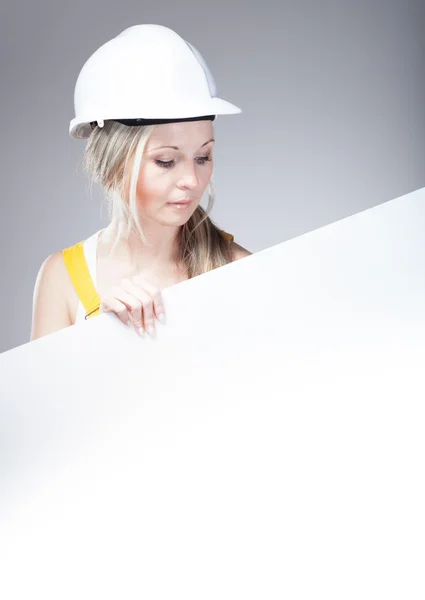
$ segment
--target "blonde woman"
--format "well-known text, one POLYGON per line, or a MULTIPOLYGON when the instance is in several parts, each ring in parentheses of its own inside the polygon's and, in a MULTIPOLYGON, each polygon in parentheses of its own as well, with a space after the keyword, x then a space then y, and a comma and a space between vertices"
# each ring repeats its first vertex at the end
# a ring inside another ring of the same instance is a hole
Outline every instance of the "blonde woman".
POLYGON ((233 236, 219 229, 208 216, 215 200, 212 182, 214 141, 213 121, 218 114, 235 114, 241 110, 218 97, 212 76, 198 51, 170 29, 155 25, 139 25, 128 29, 96 51, 84 65, 77 81, 74 98, 76 115, 70 126, 71 136, 88 139, 84 154, 84 164, 92 181, 99 183, 108 196, 110 224, 84 241, 49 256, 41 266, 34 289, 32 340, 93 317, 102 312, 113 312, 139 335, 154 335, 156 323, 165 319, 161 290, 251 254, 233 241, 233 236), (205 193, 209 195, 206 211, 199 205, 205 193))

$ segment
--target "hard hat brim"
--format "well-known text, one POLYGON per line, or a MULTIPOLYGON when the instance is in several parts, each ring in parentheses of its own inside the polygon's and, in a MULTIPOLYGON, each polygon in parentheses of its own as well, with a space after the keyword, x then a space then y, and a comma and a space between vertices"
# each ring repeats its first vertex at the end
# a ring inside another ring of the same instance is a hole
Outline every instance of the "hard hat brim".
POLYGON ((152 122, 157 119, 159 123, 164 122, 164 120, 176 121, 180 119, 183 120, 196 117, 196 116, 203 117, 211 115, 240 114, 242 110, 229 102, 220 98, 210 98, 207 106, 203 106, 193 110, 191 114, 145 115, 125 115, 121 114, 107 115, 87 115, 84 117, 74 118, 70 123, 69 134, 75 139, 85 139, 89 137, 92 131, 91 123, 100 120, 118 120, 142 118, 148 119, 152 122))

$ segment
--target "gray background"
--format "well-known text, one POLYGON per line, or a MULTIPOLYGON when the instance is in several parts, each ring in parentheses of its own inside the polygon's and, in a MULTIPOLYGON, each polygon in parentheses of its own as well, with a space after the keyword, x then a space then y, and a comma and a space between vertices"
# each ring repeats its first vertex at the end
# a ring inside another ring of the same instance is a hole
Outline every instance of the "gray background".
POLYGON ((80 67, 94 50, 127 27, 140 23, 155 23, 170 26, 199 49, 215 76, 220 96, 244 109, 241 115, 220 117, 216 125, 215 181, 218 195, 212 218, 251 251, 257 251, 425 186, 425 0, 352 0, 213 2, 163 0, 154 4, 131 0, 75 0, 71 2, 52 0, 10 0, 0 8, 1 106, 1 239, 0 352, 29 341, 33 288, 40 264, 51 253, 83 239, 107 224, 100 190, 90 194, 80 163, 84 143, 68 137, 69 122, 73 116, 73 90, 80 67))

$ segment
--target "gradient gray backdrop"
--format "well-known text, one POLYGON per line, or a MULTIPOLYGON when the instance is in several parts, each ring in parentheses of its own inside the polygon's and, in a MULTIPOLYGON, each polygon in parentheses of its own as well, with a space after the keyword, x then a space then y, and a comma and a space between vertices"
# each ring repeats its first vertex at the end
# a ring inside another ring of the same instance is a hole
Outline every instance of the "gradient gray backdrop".
POLYGON ((212 216, 218 224, 235 235, 237 241, 254 252, 425 186, 425 0, 266 0, 251 2, 214 0, 210 2, 163 0, 157 3, 132 0, 3 0, 0 16, 1 96, 1 239, 0 352, 29 341, 33 290, 38 268, 49 254, 86 238, 107 223, 99 190, 90 196, 80 162, 84 142, 68 137, 69 122, 73 116, 73 91, 78 72, 91 53, 109 39, 135 23, 155 23, 171 27, 200 50, 214 74, 220 95, 244 109, 241 115, 220 117, 216 125, 216 152, 215 175, 217 201, 212 216))

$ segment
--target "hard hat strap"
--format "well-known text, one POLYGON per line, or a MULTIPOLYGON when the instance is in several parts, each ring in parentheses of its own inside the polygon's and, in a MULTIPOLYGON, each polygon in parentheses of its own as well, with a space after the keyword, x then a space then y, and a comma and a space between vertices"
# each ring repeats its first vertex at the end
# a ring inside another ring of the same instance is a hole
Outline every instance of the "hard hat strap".
MULTIPOLYGON (((133 119, 112 119, 121 124, 128 126, 146 126, 150 125, 171 123, 178 122, 196 121, 203 120, 215 120, 216 115, 209 115, 205 116, 200 116, 187 118, 165 119, 145 119, 141 118, 133 119)), ((97 125, 97 121, 95 121, 90 123, 92 130, 97 125)))

